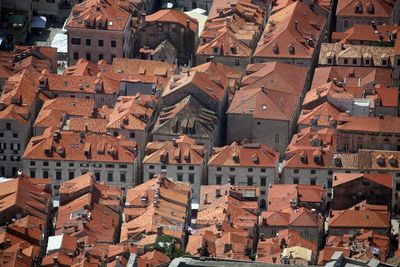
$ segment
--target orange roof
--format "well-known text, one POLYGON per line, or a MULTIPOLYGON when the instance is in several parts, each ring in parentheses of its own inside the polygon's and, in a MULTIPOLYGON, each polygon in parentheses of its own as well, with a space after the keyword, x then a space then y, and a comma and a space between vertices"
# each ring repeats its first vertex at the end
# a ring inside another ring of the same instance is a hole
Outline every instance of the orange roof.
POLYGON ((261 26, 263 19, 264 15, 264 11, 257 4, 253 4, 251 0, 221 0, 213 2, 211 6, 208 17, 208 20, 212 20, 212 19, 231 16, 235 14, 244 18, 249 22, 254 22, 261 26))
POLYGON ((362 0, 339 0, 337 5, 336 16, 364 17, 371 18, 369 19, 378 18, 385 18, 389 19, 391 17, 396 1, 388 1, 378 0, 374 1, 362 0), (360 6, 360 12, 358 9, 356 12, 356 6, 360 6))
POLYGON ((136 217, 122 225, 120 242, 138 242, 143 241, 143 234, 149 235, 156 234, 159 227, 161 224, 163 234, 170 235, 179 240, 181 240, 185 234, 185 226, 188 220, 187 215, 188 202, 190 197, 190 185, 179 182, 175 182, 161 175, 159 176, 128 190, 126 200, 126 209, 140 209, 142 213, 138 213, 136 217))
POLYGON ((387 173, 341 173, 335 172, 333 175, 334 179, 333 180, 333 187, 335 187, 355 180, 360 179, 365 179, 384 186, 388 188, 392 189, 393 185, 393 178, 391 174, 387 173))
POLYGON ((277 235, 279 237, 270 238, 263 240, 264 239, 259 240, 257 248, 257 262, 265 262, 274 263, 272 258, 276 256, 276 262, 281 262, 281 254, 284 248, 297 246, 309 249, 313 252, 314 256, 317 252, 317 245, 315 241, 307 240, 301 237, 300 233, 295 230, 291 230, 287 229, 288 230, 283 230, 279 231, 277 235), (282 246, 282 242, 285 242, 286 246, 282 246))
POLYGON ((380 228, 385 230, 390 227, 390 215, 387 211, 377 210, 372 210, 367 207, 361 210, 354 209, 344 210, 333 210, 330 218, 328 222, 328 228, 355 228, 359 229, 361 228, 374 229, 378 229, 380 228))
POLYGON ((259 218, 259 224, 268 227, 268 226, 275 227, 314 227, 321 228, 323 224, 323 216, 319 214, 312 212, 306 208, 302 207, 298 209, 292 209, 290 208, 283 211, 263 211, 259 218))
POLYGON ((160 163, 165 164, 188 164, 203 165, 205 158, 205 151, 204 146, 196 144, 195 140, 188 136, 184 135, 179 137, 174 141, 153 142, 149 142, 146 147, 146 154, 143 160, 143 164, 156 164, 160 163))
POLYGON ((229 87, 234 87, 235 83, 238 82, 241 77, 242 73, 241 72, 229 67, 224 65, 220 63, 216 63, 213 61, 211 61, 194 67, 190 70, 202 72, 214 77, 219 78, 224 88, 229 87), (232 80, 236 81, 232 85, 232 80))
MULTIPOLYGON (((257 218, 258 204, 257 200, 244 199, 242 193, 233 188, 225 192, 221 192, 222 196, 215 199, 210 198, 210 202, 206 205, 202 203, 197 215, 196 225, 203 226, 226 222, 230 219, 231 225, 234 229, 250 230, 255 226, 257 218)), ((200 195, 205 195, 201 191, 200 195)), ((202 185, 201 190, 204 190, 202 185)))
POLYGON ((295 200, 297 204, 298 203, 320 203, 324 202, 326 190, 322 185, 288 184, 274 184, 269 187, 268 192, 268 211, 279 211, 286 210, 291 208, 291 201, 295 200))
POLYGON ((3 92, 0 97, 0 119, 10 119, 15 120, 21 124, 26 126, 31 115, 31 108, 35 103, 37 99, 37 89, 39 84, 38 79, 38 74, 32 73, 22 73, 24 74, 13 75, 4 83, 3 88, 3 92))
POLYGON ((371 25, 361 24, 354 24, 353 26, 344 32, 332 32, 332 42, 350 43, 362 41, 367 41, 376 42, 380 39, 385 42, 390 42, 392 31, 400 30, 400 27, 395 25, 376 25, 375 27, 371 25))
POLYGON ((94 29, 98 31, 99 30, 118 31, 124 31, 130 21, 130 10, 124 6, 126 1, 114 0, 89 0, 84 2, 76 4, 73 6, 71 15, 68 19, 66 23, 66 28, 94 29))
POLYGON ((146 16, 145 19, 146 22, 164 22, 175 23, 179 24, 184 27, 188 27, 188 23, 189 23, 189 27, 193 32, 197 32, 198 28, 198 24, 197 20, 196 20, 185 14, 185 13, 178 10, 172 9, 162 9, 164 10, 160 10, 157 12, 146 16))
POLYGON ((155 111, 157 103, 156 97, 152 95, 147 95, 137 94, 134 96, 123 96, 119 97, 112 113, 109 115, 107 127, 109 129, 121 129, 136 130, 140 130, 144 131, 148 127, 150 122, 152 122, 153 115, 155 111))
POLYGON ((47 90, 55 92, 59 91, 64 92, 86 93, 95 94, 99 94, 97 93, 115 95, 119 92, 119 81, 114 80, 106 77, 100 74, 96 77, 90 76, 74 76, 51 74, 43 72, 40 76, 40 80, 44 82, 44 85, 38 88, 46 93, 47 90))
POLYGON ((210 158, 208 162, 208 166, 238 166, 245 167, 250 166, 263 167, 276 168, 279 158, 279 154, 272 149, 262 144, 246 144, 240 145, 235 142, 230 145, 219 148, 214 148, 213 154, 210 158))
POLYGON ((368 85, 379 84, 383 86, 383 87, 392 86, 392 79, 391 75, 392 71, 390 69, 369 67, 357 67, 335 66, 328 66, 324 67, 319 67, 315 69, 315 71, 311 88, 315 88, 319 86, 335 80, 339 83, 344 84, 350 85, 349 81, 353 79, 350 78, 357 78, 356 82, 358 86, 364 87, 368 85))
POLYGON ((50 131, 45 131, 43 135, 32 137, 26 149, 23 157, 24 159, 45 160, 65 160, 74 161, 107 162, 119 162, 130 163, 134 162, 136 153, 138 146, 135 142, 107 135, 91 134, 92 133, 84 134, 80 133, 63 131, 54 133, 50 131))
POLYGON ((278 62, 267 62, 269 63, 249 64, 246 70, 246 74, 241 81, 241 89, 251 89, 264 87, 265 88, 272 91, 278 91, 297 95, 302 94, 307 77, 308 68, 301 66, 278 62))
POLYGON ((50 127, 59 127, 62 120, 63 115, 75 116, 90 117, 94 109, 94 100, 92 99, 75 98, 57 97, 57 98, 45 101, 34 123, 34 127, 41 127, 45 128, 50 127))
POLYGON ((300 1, 296 1, 269 17, 269 23, 265 28, 262 36, 254 53, 254 57, 283 58, 300 58, 311 59, 316 45, 321 36, 321 32, 326 22, 326 19, 318 15, 311 10, 308 5, 300 1))
POLYGON ((82 76, 97 76, 98 73, 103 72, 110 72, 111 70, 111 65, 106 62, 105 60, 101 60, 97 63, 90 61, 87 60, 83 58, 80 58, 76 63, 75 65, 70 66, 65 69, 63 75, 82 76))
POLYGON ((291 93, 276 91, 263 88, 255 88, 253 89, 239 90, 234 96, 227 112, 229 114, 235 114, 248 115, 256 119, 264 119, 279 120, 290 121, 294 114, 297 101, 299 101, 299 96, 291 93))
MULTIPOLYGON (((346 113, 341 111, 333 105, 328 102, 323 102, 323 103, 314 108, 309 110, 307 109, 303 109, 299 117, 298 122, 299 125, 315 126, 326 127, 333 127, 337 124, 340 124, 344 122, 350 121, 355 117, 351 117, 346 113)), ((341 128, 341 125, 337 126, 341 128)))
POLYGON ((304 148, 307 149, 314 149, 322 146, 324 150, 330 150, 334 151, 336 148, 336 137, 334 129, 330 128, 323 128, 316 130, 311 127, 301 128, 298 133, 294 134, 290 143, 288 147, 288 151, 304 148))
MULTIPOLYGON (((36 186, 30 182, 30 178, 22 178, 11 179, 0 183, 0 212, 4 214, 5 217, 11 210, 14 213, 22 213, 22 215, 30 215, 35 216, 46 222, 47 217, 47 207, 51 198, 51 195, 43 190, 40 186, 36 186)), ((11 216, 15 216, 17 214, 11 214, 11 216)), ((7 219, 11 220, 11 218, 5 218, 7 221, 7 219)))
POLYGON ((174 72, 176 66, 167 62, 150 60, 131 59, 123 58, 115 58, 112 63, 112 72, 116 73, 120 73, 133 74, 145 76, 153 76, 169 78, 174 72))
POLYGON ((351 117, 349 121, 341 125, 337 126, 338 131, 348 131, 369 132, 388 133, 392 133, 396 134, 400 132, 400 117, 385 116, 383 117, 351 117))
POLYGON ((142 255, 137 258, 137 266, 140 267, 148 267, 150 263, 152 267, 153 266, 163 265, 171 261, 171 259, 165 254, 161 252, 156 250, 151 250, 153 251, 149 251, 142 255))
POLYGON ((219 103, 223 100, 226 93, 227 88, 222 86, 218 81, 219 80, 214 80, 212 76, 206 73, 198 71, 192 71, 188 70, 187 72, 176 75, 172 78, 163 92, 162 96, 164 100, 171 95, 175 98, 178 91, 181 98, 175 101, 175 103, 180 100, 186 96, 190 94, 196 96, 198 93, 202 96, 206 97, 210 100, 207 102, 215 103, 213 102, 219 103))

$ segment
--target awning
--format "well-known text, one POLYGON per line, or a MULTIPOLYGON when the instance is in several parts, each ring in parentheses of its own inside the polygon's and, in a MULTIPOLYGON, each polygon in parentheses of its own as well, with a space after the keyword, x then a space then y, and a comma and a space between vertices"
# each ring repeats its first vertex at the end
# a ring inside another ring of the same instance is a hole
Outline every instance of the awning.
POLYGON ((67 35, 62 33, 57 33, 54 37, 51 44, 51 47, 56 48, 57 48, 57 53, 67 53, 68 49, 68 46, 67 35))
POLYGON ((32 19, 31 24, 31 28, 37 28, 42 29, 46 28, 46 24, 47 20, 46 17, 42 16, 34 16, 32 19))

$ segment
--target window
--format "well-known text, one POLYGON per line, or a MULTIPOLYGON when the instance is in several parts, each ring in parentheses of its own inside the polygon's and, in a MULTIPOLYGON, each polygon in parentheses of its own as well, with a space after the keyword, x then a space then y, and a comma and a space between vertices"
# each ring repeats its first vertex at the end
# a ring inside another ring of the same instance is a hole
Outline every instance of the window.
POLYGON ((30 173, 30 177, 35 178, 36 174, 34 170, 31 170, 30 173))
POLYGON ((385 66, 387 65, 387 60, 385 59, 382 60, 382 65, 385 66))
POLYGON ((194 174, 189 174, 189 183, 193 184, 194 182, 194 174))
POLYGON ((13 138, 18 138, 18 133, 13 133, 13 138))
POLYGON ((327 58, 327 62, 328 64, 332 64, 332 58, 328 57, 330 58, 327 58))
POLYGON ((310 185, 316 185, 316 179, 315 178, 311 178, 310 181, 310 185))
POLYGON ((164 165, 162 165, 161 168, 161 170, 166 170, 166 166, 164 165))
POLYGON ((266 172, 266 169, 265 168, 261 168, 260 171, 264 173, 266 172))
POLYGON ((239 66, 240 64, 240 60, 239 59, 235 59, 235 66, 239 66))
POLYGON ((119 165, 119 168, 124 169, 128 168, 127 167, 127 165, 126 164, 123 164, 119 165))
POLYGON ((311 170, 310 171, 311 174, 316 174, 316 170, 313 169, 311 170))
POLYGON ((179 181, 183 181, 183 175, 181 174, 177 174, 177 180, 179 181))
POLYGON ((116 47, 116 42, 117 41, 113 40, 111 42, 111 47, 116 47))
POLYGON ((18 156, 12 156, 10 157, 11 161, 20 161, 20 157, 18 156))
POLYGON ((327 188, 332 188, 332 179, 327 179, 327 188))
POLYGON ((349 26, 348 20, 344 20, 344 28, 348 28, 349 26))
POLYGON ((56 162, 56 166, 59 167, 61 166, 61 162, 56 162))
POLYGON ((74 52, 73 55, 74 60, 78 60, 79 58, 79 53, 78 52, 74 52))
POLYGON ((148 179, 152 179, 154 177, 154 173, 149 173, 148 178, 148 179))
POLYGON ((266 191, 265 190, 261 190, 260 193, 261 195, 265 195, 266 193, 266 191))
POLYGON ((248 176, 247 179, 247 184, 248 186, 252 186, 253 184, 253 177, 252 176, 248 176))
POLYGON ((396 183, 396 191, 400 191, 400 183, 396 183))
POLYGON ((235 176, 229 176, 229 181, 231 185, 234 185, 235 183, 235 176))
POLYGON ((299 178, 293 178, 293 184, 299 184, 299 178))
POLYGON ((0 137, 4 137, 4 133, 2 132, 0 132, 0 137))
POLYGON ((103 47, 104 45, 104 41, 102 40, 98 40, 98 46, 103 47))
POLYGON ((294 169, 294 173, 297 174, 299 173, 299 169, 294 169))
POLYGON ((105 164, 106 168, 113 168, 116 166, 113 164, 106 164, 106 166, 105 164))
POLYGON ((107 177, 108 182, 112 182, 113 180, 113 173, 109 173, 108 172, 107 177))
POLYGON ((344 64, 348 65, 346 64, 348 64, 348 59, 344 59, 344 64))
POLYGON ((62 175, 61 171, 56 171, 56 180, 61 180, 62 179, 62 175))
POLYGON ((71 38, 71 43, 74 45, 80 45, 81 43, 81 39, 79 38, 71 38))
POLYGON ((248 168, 248 172, 253 172, 253 168, 248 168))
POLYGON ((91 59, 91 54, 90 53, 86 53, 86 58, 89 62, 91 59))
POLYGON ((236 171, 235 170, 235 168, 231 167, 230 170, 232 172, 236 171))
POLYGON ((130 138, 135 138, 135 133, 130 133, 130 138))
POLYGON ((11 130, 11 124, 10 123, 6 123, 6 130, 11 130))
POLYGON ((352 63, 355 64, 357 64, 357 59, 353 59, 352 63))
POLYGON ((48 161, 44 161, 43 164, 43 166, 49 166, 49 162, 48 161))
POLYGON ((262 186, 266 186, 266 184, 267 178, 265 177, 261 177, 260 180, 260 185, 262 186))
POLYGON ((219 48, 218 47, 214 47, 213 50, 215 54, 218 54, 219 52, 219 48))
POLYGON ((400 66, 400 58, 398 58, 397 61, 397 66, 400 66))
POLYGON ((328 170, 328 175, 332 175, 333 173, 333 171, 332 170, 328 170))
POLYGON ((332 196, 332 193, 328 193, 327 196, 329 198, 333 197, 332 196))
POLYGON ((49 178, 49 174, 48 171, 43 171, 43 176, 42 174, 43 178, 49 178))
POLYGON ((217 171, 221 171, 222 168, 221 167, 217 167, 217 171))
POLYGON ((70 180, 74 178, 75 176, 75 172, 73 171, 69 171, 68 175, 69 179, 70 180))
POLYGON ((365 65, 370 65, 370 60, 369 59, 365 59, 365 65))
POLYGON ((221 175, 217 175, 219 176, 216 176, 216 184, 219 185, 220 185, 222 180, 222 176, 221 175))
POLYGON ((120 182, 126 182, 126 174, 124 173, 120 173, 120 182))
POLYGON ((117 137, 118 135, 118 131, 116 131, 113 133, 114 137, 117 137))
POLYGON ((279 143, 279 134, 275 134, 275 143, 279 143))
POLYGON ((35 166, 36 164, 36 162, 34 161, 30 161, 30 166, 35 166))
POLYGON ((99 172, 95 172, 95 175, 96 181, 100 181, 101 174, 99 172))
POLYGON ((195 170, 194 169, 194 166, 191 165, 191 167, 190 165, 188 169, 191 171, 195 170))
POLYGON ((86 39, 86 44, 87 46, 91 46, 91 39, 86 39))
POLYGON ((183 168, 183 166, 182 165, 178 165, 177 168, 177 170, 182 170, 183 168))
POLYGON ((104 55, 103 54, 99 54, 98 56, 98 60, 102 60, 104 57, 104 55))

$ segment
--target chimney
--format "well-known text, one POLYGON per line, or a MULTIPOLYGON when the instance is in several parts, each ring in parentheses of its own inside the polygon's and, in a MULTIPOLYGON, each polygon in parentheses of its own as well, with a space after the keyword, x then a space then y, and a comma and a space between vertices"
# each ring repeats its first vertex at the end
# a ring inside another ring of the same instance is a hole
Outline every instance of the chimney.
POLYGON ((204 204, 207 204, 208 202, 208 194, 206 193, 205 195, 204 204))
POLYGON ((295 30, 298 30, 298 22, 296 19, 294 22, 295 26, 295 30))
POLYGON ((56 265, 58 262, 58 256, 53 256, 53 261, 56 265))
POLYGON ((190 29, 190 19, 186 19, 186 28, 189 29, 190 29))

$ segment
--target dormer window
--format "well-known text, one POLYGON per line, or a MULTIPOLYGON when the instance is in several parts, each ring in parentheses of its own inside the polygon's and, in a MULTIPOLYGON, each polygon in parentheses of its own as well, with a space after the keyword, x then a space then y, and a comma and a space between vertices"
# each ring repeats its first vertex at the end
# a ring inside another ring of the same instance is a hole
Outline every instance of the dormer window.
POLYGON ((360 1, 359 1, 355 4, 354 8, 354 12, 357 13, 362 13, 362 5, 360 1))
POLYGON ((370 14, 374 14, 374 5, 371 1, 367 3, 367 12, 370 14))
POLYGON ((330 57, 328 58, 327 59, 327 64, 332 65, 333 63, 333 59, 334 58, 330 57))
POLYGON ((219 48, 220 47, 214 47, 213 49, 213 53, 218 55, 220 53, 219 50, 220 52, 219 48))
POLYGON ((386 54, 383 54, 381 57, 381 65, 383 66, 387 66, 388 64, 388 58, 386 54))

